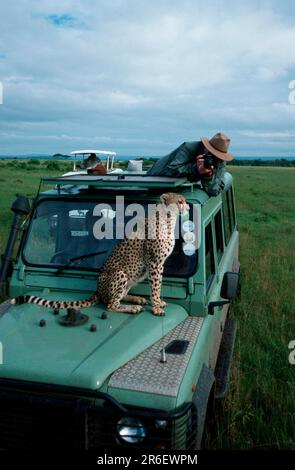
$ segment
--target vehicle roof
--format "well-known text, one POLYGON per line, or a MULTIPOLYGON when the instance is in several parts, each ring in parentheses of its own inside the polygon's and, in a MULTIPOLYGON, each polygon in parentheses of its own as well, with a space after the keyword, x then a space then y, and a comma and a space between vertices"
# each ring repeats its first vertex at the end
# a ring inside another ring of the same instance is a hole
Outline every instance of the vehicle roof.
POLYGON ((98 154, 107 155, 116 156, 116 152, 105 150, 85 149, 87 150, 76 150, 71 152, 71 155, 82 155, 94 153, 94 154, 98 154))
POLYGON ((70 175, 63 175, 52 178, 42 178, 43 183, 55 184, 60 186, 69 185, 78 186, 88 184, 94 187, 104 187, 122 185, 126 186, 147 187, 154 188, 152 187, 173 188, 181 186, 187 183, 190 184, 186 178, 176 178, 157 176, 149 176, 145 174, 136 174, 133 172, 126 172, 114 174, 110 173, 106 175, 92 175, 79 173, 70 175))
POLYGON ((140 174, 137 175, 131 172, 124 172, 120 174, 110 174, 102 176, 84 175, 79 174, 75 175, 62 176, 58 176, 54 178, 42 178, 41 183, 55 186, 53 190, 41 192, 43 196, 80 195, 78 194, 90 195, 104 193, 128 192, 130 194, 135 193, 139 195, 149 192, 152 197, 153 194, 159 194, 169 191, 178 192, 182 194, 187 198, 197 200, 200 204, 204 204, 209 198, 206 192, 201 189, 198 183, 193 183, 184 178, 177 178, 153 176, 148 176, 140 174))
MULTIPOLYGON (((80 195, 93 197, 95 195, 99 196, 106 194, 124 193, 132 196, 137 195, 141 198, 149 192, 149 196, 158 195, 168 191, 181 193, 188 201, 195 201, 202 205, 208 201, 213 208, 215 204, 214 201, 220 205, 220 198, 210 197, 201 187, 200 182, 191 182, 186 177, 180 178, 147 175, 146 172, 123 171, 120 173, 111 172, 105 175, 93 175, 78 173, 74 173, 57 176, 53 178, 42 178, 40 185, 45 184, 54 185, 54 190, 38 192, 41 197, 79 196, 80 195)), ((223 191, 225 191, 232 186, 233 180, 231 173, 226 173, 225 184, 223 191)))

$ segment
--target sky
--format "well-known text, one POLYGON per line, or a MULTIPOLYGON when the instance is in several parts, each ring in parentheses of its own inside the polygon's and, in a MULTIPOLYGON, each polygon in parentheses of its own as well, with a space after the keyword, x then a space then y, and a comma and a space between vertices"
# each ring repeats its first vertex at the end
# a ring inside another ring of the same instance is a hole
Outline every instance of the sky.
POLYGON ((0 92, 3 96, 3 102, 0 106, 0 155, 68 153, 73 150, 85 148, 113 150, 122 155, 145 156, 166 154, 185 141, 199 140, 201 136, 211 137, 217 132, 222 131, 231 138, 230 151, 237 156, 295 156, 295 82, 290 84, 295 78, 295 3, 291 0, 272 1, 211 0, 11 0, 0 5, 0 92))

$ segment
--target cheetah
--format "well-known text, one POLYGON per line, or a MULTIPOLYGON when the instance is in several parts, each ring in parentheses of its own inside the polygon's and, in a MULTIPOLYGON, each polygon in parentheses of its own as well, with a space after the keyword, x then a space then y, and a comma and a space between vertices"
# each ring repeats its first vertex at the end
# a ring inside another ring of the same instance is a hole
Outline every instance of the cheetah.
POLYGON ((167 304, 160 298, 164 264, 168 256, 172 253, 175 243, 175 225, 179 214, 187 212, 189 207, 182 195, 175 193, 164 193, 161 197, 149 215, 138 224, 137 231, 133 233, 131 237, 125 239, 117 245, 103 266, 99 274, 97 289, 94 295, 87 299, 79 301, 67 302, 50 301, 39 297, 31 296, 21 296, 11 300, 13 304, 33 303, 48 308, 85 308, 100 302, 106 305, 107 311, 120 312, 136 314, 143 310, 143 305, 147 304, 146 298, 128 294, 130 288, 148 277, 150 282, 151 289, 152 311, 155 316, 165 316, 164 308, 167 304), (122 305, 122 301, 130 303, 122 305))

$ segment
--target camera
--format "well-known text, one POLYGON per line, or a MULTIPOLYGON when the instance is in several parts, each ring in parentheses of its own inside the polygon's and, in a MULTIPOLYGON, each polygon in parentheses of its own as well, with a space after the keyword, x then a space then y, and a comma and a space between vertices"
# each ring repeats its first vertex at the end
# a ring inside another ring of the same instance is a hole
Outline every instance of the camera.
POLYGON ((211 168, 212 165, 215 169, 218 165, 219 161, 219 159, 211 153, 207 153, 204 157, 204 167, 207 168, 211 168))

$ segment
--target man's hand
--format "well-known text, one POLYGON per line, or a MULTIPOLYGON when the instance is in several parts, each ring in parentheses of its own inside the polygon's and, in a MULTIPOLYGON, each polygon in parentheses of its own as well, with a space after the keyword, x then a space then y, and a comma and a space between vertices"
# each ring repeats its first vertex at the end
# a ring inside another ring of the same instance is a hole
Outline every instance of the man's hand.
POLYGON ((214 166, 209 167, 211 168, 206 168, 204 165, 204 155, 198 155, 196 158, 196 160, 198 172, 201 176, 205 176, 210 177, 213 175, 214 171, 214 166))

